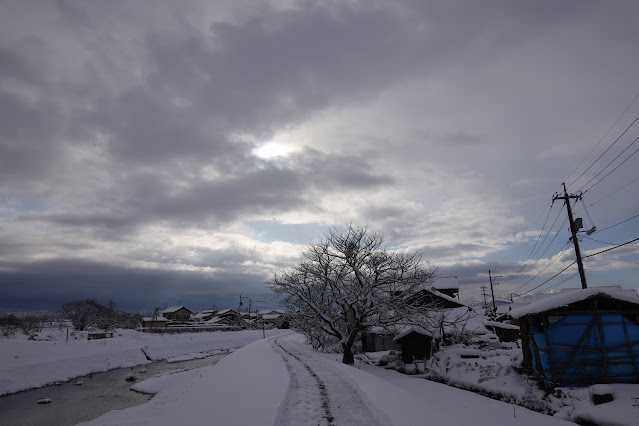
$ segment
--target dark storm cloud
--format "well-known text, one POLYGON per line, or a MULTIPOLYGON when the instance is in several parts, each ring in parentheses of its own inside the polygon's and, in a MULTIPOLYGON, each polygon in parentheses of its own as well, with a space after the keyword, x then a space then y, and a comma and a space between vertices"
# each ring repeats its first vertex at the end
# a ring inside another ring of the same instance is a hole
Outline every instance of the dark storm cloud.
POLYGON ((232 306, 228 294, 232 295, 232 301, 243 290, 245 294, 262 295, 261 299, 268 296, 260 277, 239 273, 210 276, 184 271, 165 271, 130 269, 107 265, 97 262, 63 261, 32 263, 28 265, 11 265, 25 268, 10 272, 0 269, 0 293, 2 297, 2 306, 36 306, 46 308, 52 308, 72 300, 94 298, 103 302, 114 300, 121 308, 135 310, 144 309, 151 310, 156 306, 168 305, 182 303, 194 309, 209 307, 214 304, 221 306, 232 306))

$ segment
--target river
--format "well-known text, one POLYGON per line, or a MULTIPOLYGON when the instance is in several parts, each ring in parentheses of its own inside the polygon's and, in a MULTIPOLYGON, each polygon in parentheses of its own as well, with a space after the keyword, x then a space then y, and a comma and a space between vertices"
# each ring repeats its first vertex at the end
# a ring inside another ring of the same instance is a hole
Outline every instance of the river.
POLYGON ((221 354, 199 359, 169 363, 164 361, 128 368, 123 368, 76 378, 68 382, 21 392, 0 397, 0 426, 25 425, 34 426, 43 425, 62 426, 75 424, 93 419, 109 411, 118 410, 145 403, 151 399, 152 395, 143 394, 129 390, 134 382, 125 380, 131 373, 140 381, 165 372, 192 369, 217 363, 226 354, 221 354), (52 403, 40 404, 36 403, 45 398, 50 399, 52 403))

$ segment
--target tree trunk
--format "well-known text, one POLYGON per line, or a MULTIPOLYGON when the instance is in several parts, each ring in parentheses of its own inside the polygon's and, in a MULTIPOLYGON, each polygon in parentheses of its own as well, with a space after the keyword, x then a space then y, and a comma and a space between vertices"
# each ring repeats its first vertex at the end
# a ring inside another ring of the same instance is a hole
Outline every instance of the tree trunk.
POLYGON ((352 344, 343 343, 343 357, 342 361, 344 364, 353 365, 354 363, 354 356, 352 350, 352 344))
POLYGON ((359 332, 359 328, 356 328, 351 331, 348 339, 346 342, 342 342, 343 352, 343 358, 342 362, 345 364, 352 365, 354 364, 354 355, 352 351, 352 347, 354 343, 356 337, 359 332))

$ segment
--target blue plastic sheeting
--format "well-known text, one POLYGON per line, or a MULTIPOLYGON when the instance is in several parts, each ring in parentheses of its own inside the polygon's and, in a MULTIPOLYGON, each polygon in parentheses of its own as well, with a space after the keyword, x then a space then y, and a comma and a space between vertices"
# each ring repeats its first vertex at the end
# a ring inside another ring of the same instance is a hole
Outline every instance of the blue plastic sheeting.
MULTIPOLYGON (((548 339, 550 343, 550 350, 538 318, 534 318, 534 330, 532 336, 539 352, 539 357, 544 374, 547 380, 558 385, 565 386, 587 382, 595 383, 610 382, 639 382, 639 326, 618 314, 601 314, 601 320, 606 352, 608 379, 606 378, 601 348, 601 337, 596 315, 576 315, 566 316, 548 326, 548 339), (625 331, 622 323, 625 319, 625 331)), ((533 369, 541 374, 537 358, 533 355, 533 369)), ((531 353, 535 354, 535 349, 531 340, 530 345, 531 353)))

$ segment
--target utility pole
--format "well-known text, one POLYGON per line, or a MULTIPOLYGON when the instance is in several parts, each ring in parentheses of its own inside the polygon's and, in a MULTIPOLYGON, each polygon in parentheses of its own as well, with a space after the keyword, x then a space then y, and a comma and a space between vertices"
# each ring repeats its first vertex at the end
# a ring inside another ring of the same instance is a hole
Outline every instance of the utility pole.
POLYGON ((249 297, 241 295, 244 294, 241 292, 239 297, 238 316, 238 326, 242 325, 241 324, 241 308, 243 304, 243 299, 247 299, 249 297))
POLYGON ((559 195, 557 192, 553 197, 553 202, 560 199, 564 200, 567 209, 572 237, 572 241, 574 245, 577 263, 582 286, 583 290, 587 288, 585 273, 583 266, 579 244, 577 236, 578 225, 574 222, 570 201, 572 199, 576 199, 578 202, 582 197, 583 193, 568 195, 565 184, 563 182, 564 191, 564 195, 559 195))
POLYGON ((484 296, 484 307, 486 313, 488 310, 488 308, 486 296, 486 289, 487 289, 485 285, 482 285, 481 287, 483 298, 484 296))
POLYGON ((493 285, 497 285, 500 283, 493 283, 490 269, 489 271, 489 278, 490 282, 492 299, 493 309, 493 313, 496 315, 497 308, 496 307, 494 294, 493 285))

